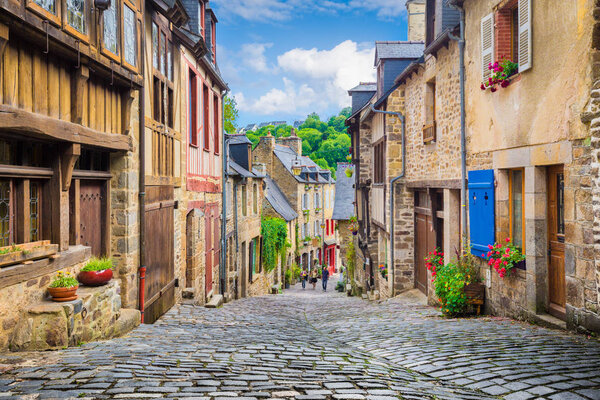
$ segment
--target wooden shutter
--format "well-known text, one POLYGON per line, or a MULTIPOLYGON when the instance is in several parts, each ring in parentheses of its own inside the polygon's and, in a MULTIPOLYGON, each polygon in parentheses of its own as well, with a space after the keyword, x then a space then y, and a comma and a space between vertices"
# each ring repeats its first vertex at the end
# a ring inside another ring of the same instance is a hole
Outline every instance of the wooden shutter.
POLYGON ((489 64, 493 62, 494 52, 494 36, 493 13, 482 18, 481 23, 481 43, 482 65, 481 64, 482 72, 482 77, 484 81, 490 77, 491 73, 489 69, 489 64))
POLYGON ((468 178, 469 216, 471 253, 476 256, 487 253, 489 245, 495 243, 495 201, 494 170, 480 170, 478 171, 468 171, 468 178))
POLYGON ((519 0, 518 5, 518 19, 519 27, 518 31, 519 35, 518 41, 519 67, 519 72, 526 71, 532 67, 532 42, 531 19, 531 0, 519 0))

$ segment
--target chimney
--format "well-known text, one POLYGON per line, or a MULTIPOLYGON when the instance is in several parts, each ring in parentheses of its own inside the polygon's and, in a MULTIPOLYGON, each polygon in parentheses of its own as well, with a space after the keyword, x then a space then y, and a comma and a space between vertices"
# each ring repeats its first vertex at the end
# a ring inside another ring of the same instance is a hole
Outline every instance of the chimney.
POLYGON ((256 170, 257 173, 262 176, 265 176, 267 172, 266 164, 264 163, 256 162, 256 160, 253 164, 253 169, 256 170))
POLYGON ((423 42, 425 41, 425 0, 408 0, 406 4, 408 15, 408 41, 423 42))
POLYGON ((302 139, 297 136, 296 133, 295 128, 291 128, 291 136, 287 137, 282 137, 277 139, 277 143, 287 146, 294 150, 298 155, 302 155, 302 139))

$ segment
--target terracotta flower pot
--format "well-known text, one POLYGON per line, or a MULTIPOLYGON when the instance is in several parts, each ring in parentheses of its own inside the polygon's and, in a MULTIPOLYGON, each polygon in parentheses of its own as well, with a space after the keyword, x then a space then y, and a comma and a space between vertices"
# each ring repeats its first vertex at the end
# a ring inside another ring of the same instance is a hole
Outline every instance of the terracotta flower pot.
POLYGON ((81 271, 78 276, 78 281, 86 286, 101 286, 106 284, 113 278, 113 273, 112 269, 108 269, 100 271, 81 271))
POLYGON ((48 293, 52 296, 52 300, 58 302, 64 302, 69 301, 76 300, 78 296, 77 296, 76 292, 79 286, 75 286, 73 287, 65 288, 61 287, 53 288, 48 287, 48 293))

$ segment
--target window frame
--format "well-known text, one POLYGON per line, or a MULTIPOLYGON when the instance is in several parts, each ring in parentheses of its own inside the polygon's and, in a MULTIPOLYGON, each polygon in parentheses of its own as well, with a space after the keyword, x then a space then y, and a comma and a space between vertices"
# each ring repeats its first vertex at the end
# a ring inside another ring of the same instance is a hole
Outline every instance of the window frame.
POLYGON ((120 1, 121 8, 120 6, 121 13, 120 17, 121 25, 120 23, 121 42, 121 62, 124 67, 136 73, 140 73, 139 64, 143 62, 143 58, 140 53, 140 41, 141 19, 142 17, 137 5, 133 2, 129 0, 124 0, 120 1), (134 14, 134 20, 136 25, 135 29, 136 33, 136 60, 137 66, 132 65, 126 61, 125 56, 124 46, 125 40, 125 36, 124 32, 125 28, 124 17, 124 8, 126 6, 132 10, 134 14))
POLYGON ((151 40, 151 46, 152 84, 151 88, 152 92, 152 116, 153 120, 166 127, 174 130, 175 120, 175 115, 174 102, 175 98, 174 71, 174 58, 172 58, 171 67, 169 71, 168 59, 169 55, 169 47, 171 50, 171 55, 173 55, 173 40, 172 33, 168 25, 159 14, 153 13, 151 20, 151 38, 153 33, 152 29, 156 25, 158 38, 157 42, 158 46, 158 65, 154 66, 154 45, 151 40), (159 103, 156 102, 156 91, 155 82, 158 80, 160 92, 159 103), (161 62, 164 62, 165 68, 165 75, 161 70, 161 62), (164 36, 166 48, 163 49, 162 39, 164 36), (172 102, 168 100, 169 93, 172 93, 172 102), (171 107, 165 110, 165 102, 171 107), (169 74, 172 74, 173 81, 169 80, 169 74), (158 103, 158 111, 156 108, 158 103))
POLYGON ((508 177, 509 199, 508 209, 509 213, 509 236, 511 240, 516 246, 521 248, 522 253, 526 252, 525 251, 525 203, 524 199, 525 191, 525 173, 524 168, 517 168, 508 170, 508 177), (514 182, 514 172, 520 172, 521 174, 521 242, 520 246, 514 242, 514 231, 515 225, 513 216, 514 214, 514 206, 513 202, 514 196, 513 190, 514 182))
POLYGON ((245 217, 247 216, 247 185, 241 185, 241 194, 242 212, 242 216, 245 217))
POLYGON ((210 121, 211 117, 210 108, 210 90, 207 84, 204 81, 202 84, 202 101, 203 127, 203 141, 204 139, 203 148, 206 151, 210 151, 210 121))
POLYGON ((187 110, 189 115, 188 116, 188 144, 193 147, 199 147, 198 141, 199 137, 198 132, 198 75, 190 68, 188 68, 188 106, 187 110))
POLYGON ((214 130, 213 134, 214 138, 214 153, 218 156, 220 153, 220 109, 219 105, 220 103, 218 94, 213 92, 212 107, 212 112, 214 120, 213 126, 214 130))
MULTIPOLYGON (((64 0, 64 6, 62 9, 62 29, 78 39, 82 41, 87 44, 90 43, 90 32, 92 29, 92 25, 96 25, 90 23, 91 18, 90 11, 91 8, 88 0, 82 0, 84 3, 84 11, 85 25, 87 33, 80 32, 75 28, 69 25, 67 16, 68 8, 66 4, 67 0, 64 0)), ((62 2, 63 0, 57 0, 62 2)))
POLYGON ((116 20, 118 24, 117 31, 117 48, 118 54, 113 53, 112 51, 106 48, 104 40, 104 30, 105 20, 104 16, 105 14, 103 11, 102 16, 98 29, 100 33, 101 32, 98 36, 101 53, 116 62, 121 63, 122 61, 122 45, 121 41, 122 35, 121 26, 123 25, 122 14, 122 10, 118 1, 114 0, 111 3, 111 7, 115 6, 116 14, 116 20))
POLYGON ((59 27, 62 27, 62 6, 63 0, 56 0, 56 15, 46 10, 35 2, 34 0, 26 0, 26 7, 35 13, 46 19, 50 22, 59 27))

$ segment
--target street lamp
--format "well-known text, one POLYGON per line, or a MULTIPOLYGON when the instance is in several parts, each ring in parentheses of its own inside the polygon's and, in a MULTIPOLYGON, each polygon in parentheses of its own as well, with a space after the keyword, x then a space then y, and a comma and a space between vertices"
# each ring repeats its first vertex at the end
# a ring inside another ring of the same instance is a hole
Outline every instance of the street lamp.
POLYGON ((302 170, 302 166, 300 161, 297 156, 296 157, 292 162, 292 171, 293 175, 298 176, 300 175, 302 170))

